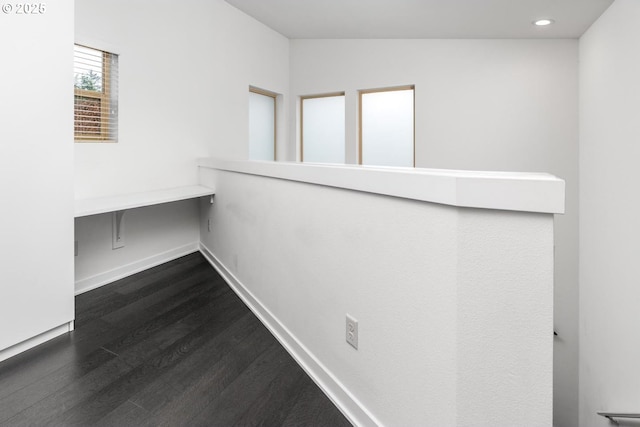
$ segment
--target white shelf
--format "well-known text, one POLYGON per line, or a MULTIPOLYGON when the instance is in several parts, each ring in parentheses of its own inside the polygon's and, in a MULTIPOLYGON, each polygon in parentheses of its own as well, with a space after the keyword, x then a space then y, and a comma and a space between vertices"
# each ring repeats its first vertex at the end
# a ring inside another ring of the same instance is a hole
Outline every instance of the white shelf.
POLYGON ((103 197, 79 199, 75 199, 74 217, 81 217, 142 207, 207 196, 215 195, 215 190, 211 188, 199 185, 194 185, 153 191, 124 194, 103 197))

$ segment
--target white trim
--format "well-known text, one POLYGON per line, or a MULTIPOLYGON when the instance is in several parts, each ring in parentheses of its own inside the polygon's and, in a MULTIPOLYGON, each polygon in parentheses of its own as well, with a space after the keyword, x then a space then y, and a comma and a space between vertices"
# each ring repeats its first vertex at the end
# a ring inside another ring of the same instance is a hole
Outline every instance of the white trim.
POLYGON ((52 329, 0 351, 0 362, 1 362, 50 340, 66 333, 71 332, 74 328, 74 322, 70 321, 52 329))
POLYGON ((306 372, 348 419, 352 423, 357 426, 378 426, 382 425, 345 387, 281 322, 258 300, 204 244, 200 243, 200 251, 207 260, 234 291, 260 320, 306 372))
POLYGON ((434 203, 463 207, 546 213, 564 213, 565 182, 553 175, 541 173, 493 172, 413 168, 375 167, 351 165, 326 165, 303 163, 226 160, 214 158, 205 158, 197 160, 199 167, 301 182, 434 203))
POLYGON ((87 278, 75 281, 75 296, 105 285, 145 270, 181 257, 198 251, 198 242, 195 242, 179 247, 148 257, 87 278))

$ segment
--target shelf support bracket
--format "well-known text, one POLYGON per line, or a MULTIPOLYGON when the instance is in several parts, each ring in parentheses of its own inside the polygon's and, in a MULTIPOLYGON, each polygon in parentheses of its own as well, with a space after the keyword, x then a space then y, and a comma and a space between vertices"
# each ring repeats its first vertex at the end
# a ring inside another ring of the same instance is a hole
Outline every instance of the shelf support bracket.
POLYGON ((124 215, 127 210, 121 210, 112 212, 112 249, 116 249, 121 248, 125 246, 124 231, 124 215))

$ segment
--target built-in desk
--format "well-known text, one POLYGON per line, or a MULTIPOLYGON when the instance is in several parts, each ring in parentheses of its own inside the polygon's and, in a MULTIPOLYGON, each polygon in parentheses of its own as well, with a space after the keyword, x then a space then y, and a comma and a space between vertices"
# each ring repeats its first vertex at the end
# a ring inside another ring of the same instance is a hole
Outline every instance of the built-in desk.
POLYGON ((193 185, 160 190, 115 195, 102 197, 78 199, 75 200, 74 214, 75 218, 125 210, 201 197, 206 196, 211 196, 215 194, 215 190, 211 188, 199 185, 193 185))
POLYGON ((116 249, 124 246, 124 235, 123 231, 124 223, 124 215, 127 210, 184 200, 202 197, 211 196, 215 195, 215 190, 209 187, 198 185, 193 185, 152 191, 122 194, 93 198, 75 199, 74 214, 75 218, 107 213, 112 213, 113 235, 112 248, 116 249))

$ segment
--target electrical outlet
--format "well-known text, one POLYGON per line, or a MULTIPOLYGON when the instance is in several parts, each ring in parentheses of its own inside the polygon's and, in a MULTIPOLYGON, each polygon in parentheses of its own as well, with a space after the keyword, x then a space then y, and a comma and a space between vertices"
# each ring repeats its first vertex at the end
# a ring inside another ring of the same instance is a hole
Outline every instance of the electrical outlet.
POLYGON ((354 347, 356 349, 358 349, 358 321, 352 317, 348 313, 346 316, 346 339, 347 343, 354 347))
POLYGON ((207 228, 208 228, 208 232, 211 232, 211 219, 208 219, 207 228))

